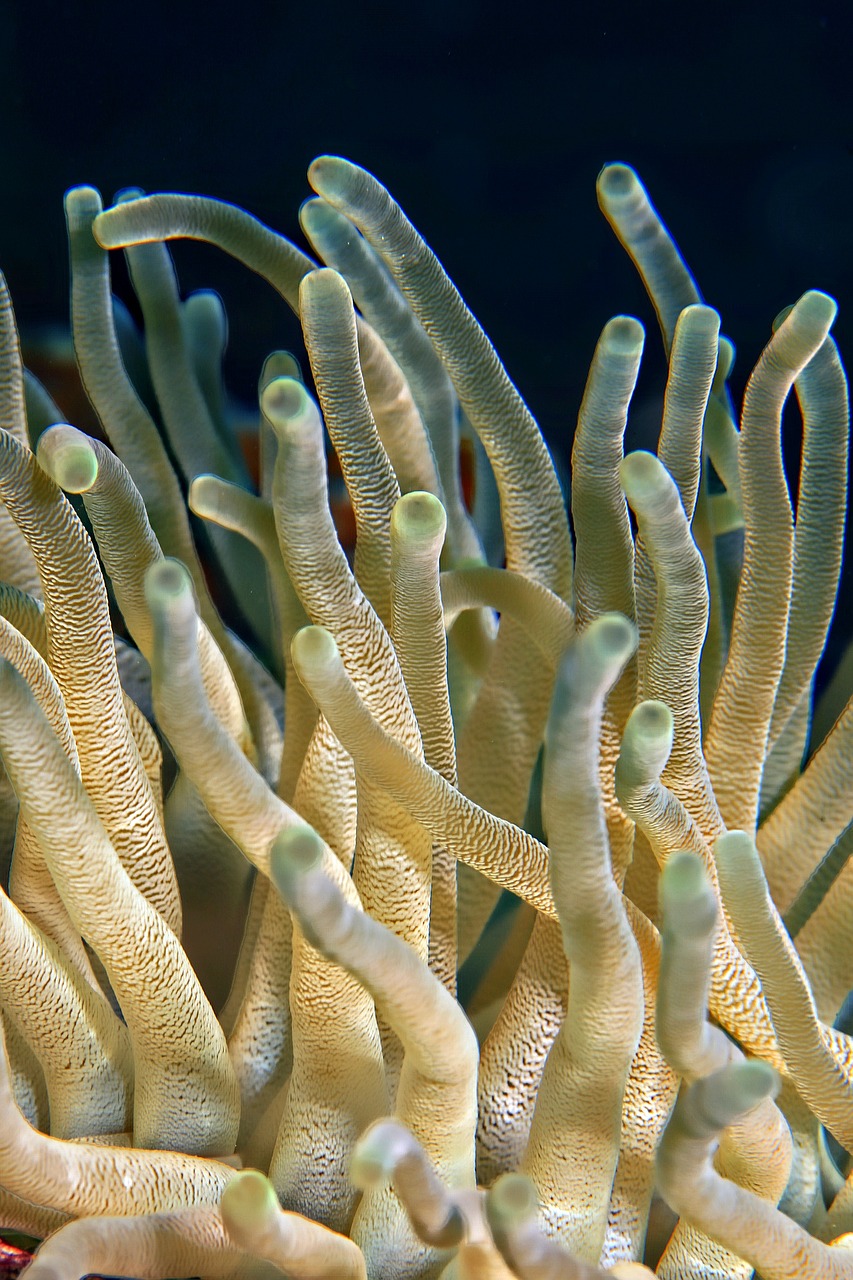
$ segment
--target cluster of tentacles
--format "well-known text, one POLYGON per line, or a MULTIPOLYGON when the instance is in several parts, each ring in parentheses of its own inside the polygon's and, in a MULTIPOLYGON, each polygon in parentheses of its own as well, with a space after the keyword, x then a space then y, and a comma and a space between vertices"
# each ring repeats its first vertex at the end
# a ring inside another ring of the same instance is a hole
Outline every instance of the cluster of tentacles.
POLYGON ((593 358, 572 453, 570 513, 542 436, 484 335, 433 255, 383 188, 355 165, 327 156, 313 163, 301 226, 324 267, 237 207, 193 196, 126 194, 106 212, 90 187, 68 193, 73 339, 82 382, 111 447, 73 428, 22 365, 8 296, 0 309, 0 744, 9 893, 0 892, 0 1227, 44 1239, 27 1274, 37 1278, 243 1276, 540 1280, 544 1277, 853 1277, 853 1181, 844 1181, 853 1139, 853 1045, 835 1021, 853 983, 853 708, 838 676, 813 714, 812 688, 836 601, 846 507, 847 399, 827 295, 808 292, 780 318, 749 382, 738 424, 725 385, 734 355, 632 170, 609 165, 599 177, 599 204, 642 274, 658 316, 670 365, 657 453, 622 451, 644 338, 640 322, 620 315, 605 326, 593 358), (271 354, 261 374, 256 484, 231 431, 220 379, 225 320, 216 295, 179 296, 166 239, 207 239, 268 280, 300 318, 316 399, 288 353, 271 354), (794 387, 804 422, 794 519, 780 442, 782 407, 794 387), (329 502, 326 432, 340 465, 356 527, 354 555, 344 552, 329 502), (144 321, 144 342, 111 294, 107 250, 124 248, 144 321), (226 626, 211 597, 223 583, 252 647, 226 626), (477 460, 473 501, 460 484, 460 438, 477 460))

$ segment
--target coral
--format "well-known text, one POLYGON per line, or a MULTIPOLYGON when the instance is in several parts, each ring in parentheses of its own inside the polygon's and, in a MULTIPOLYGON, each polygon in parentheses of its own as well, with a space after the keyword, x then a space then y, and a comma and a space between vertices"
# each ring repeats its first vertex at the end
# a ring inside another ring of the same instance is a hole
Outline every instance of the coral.
POLYGON ((9 296, 0 296, 0 745, 9 893, 0 893, 0 1228, 44 1239, 26 1273, 37 1280, 101 1273, 144 1277, 261 1276, 491 1280, 656 1275, 664 1279, 853 1277, 853 1181, 844 1181, 853 1140, 853 1048, 837 1017, 852 986, 853 701, 832 681, 813 716, 815 677, 836 604, 846 508, 848 393, 831 330, 836 304, 810 291, 779 317, 735 417, 726 383, 734 355, 635 174, 625 165, 606 166, 597 185, 601 208, 640 271, 659 318, 669 368, 657 451, 624 453, 624 433, 645 339, 641 323, 621 315, 606 324, 592 359, 572 454, 570 512, 542 435, 491 346, 432 253, 376 179, 345 160, 325 156, 313 163, 301 224, 322 265, 238 208, 196 196, 125 194, 107 211, 91 187, 68 192, 73 338, 81 378, 109 445, 71 426, 22 364, 9 296), (312 385, 289 353, 273 352, 261 372, 256 450, 240 450, 220 380, 225 317, 215 294, 180 295, 166 240, 208 239, 269 281, 300 318, 312 385), (144 342, 110 293, 109 250, 124 249, 144 320, 144 342), (793 387, 804 423, 795 498, 781 446, 781 412, 793 387), (342 472, 356 535, 351 546, 329 487, 330 460, 342 472), (461 479, 460 450, 476 461, 473 498, 461 479))

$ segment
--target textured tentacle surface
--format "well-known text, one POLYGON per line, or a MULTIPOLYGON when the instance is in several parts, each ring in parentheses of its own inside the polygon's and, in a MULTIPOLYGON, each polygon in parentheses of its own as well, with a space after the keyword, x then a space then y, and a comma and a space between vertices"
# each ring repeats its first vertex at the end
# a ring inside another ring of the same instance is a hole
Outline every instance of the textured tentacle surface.
POLYGON ((301 224, 324 265, 236 206, 198 196, 124 194, 106 211, 93 187, 67 194, 76 362, 109 446, 62 421, 63 411, 23 368, 11 302, 0 281, 0 1020, 0 1229, 37 1235, 33 1280, 100 1274, 358 1280, 743 1280, 853 1278, 850 992, 853 987, 853 647, 811 711, 832 626, 844 545, 848 411, 843 362, 829 331, 836 304, 813 290, 780 314, 738 409, 727 387, 735 353, 635 172, 608 164, 598 179, 599 206, 638 269, 660 324, 667 367, 657 451, 628 453, 646 326, 622 314, 604 324, 582 400, 567 484, 524 400, 440 263, 383 185, 351 161, 325 155, 312 164, 301 224), (266 280, 298 318, 309 361, 275 350, 258 377, 257 443, 223 387, 226 317, 218 296, 180 288, 181 237, 208 241, 266 280), (145 335, 111 294, 110 250, 125 249, 145 335), (793 388, 804 425, 798 469, 781 413, 793 388))

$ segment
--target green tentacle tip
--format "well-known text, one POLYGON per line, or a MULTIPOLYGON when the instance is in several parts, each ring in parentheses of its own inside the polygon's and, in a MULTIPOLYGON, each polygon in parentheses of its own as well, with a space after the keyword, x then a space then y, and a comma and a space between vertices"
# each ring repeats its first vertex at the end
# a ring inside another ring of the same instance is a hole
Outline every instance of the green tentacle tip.
POLYGON ((305 307, 339 307, 343 305, 352 306, 349 288, 343 276, 332 267, 322 266, 305 274, 300 283, 300 310, 304 311, 305 307))
POLYGON ((794 309, 794 304, 789 304, 783 308, 776 316, 773 321, 771 327, 774 334, 788 318, 794 309))
POLYGON ((702 861, 698 854, 689 850, 683 850, 672 855, 661 872, 661 887, 673 901, 698 897, 709 887, 702 861))
POLYGON ((291 655, 298 674, 304 672, 308 674, 330 669, 337 665, 340 660, 338 648, 333 636, 325 627, 311 625, 302 628, 295 634, 291 643, 291 655))
POLYGON ((645 337, 645 330, 640 321, 633 317, 625 315, 612 317, 605 325, 601 335, 600 344, 602 348, 608 355, 636 360, 642 353, 645 337))
POLYGON ((93 486, 98 474, 97 456, 89 438, 70 425, 58 424, 47 428, 39 439, 36 452, 38 461, 43 470, 65 491, 77 494, 86 492, 93 486))
POLYGON ((259 393, 263 392, 276 378, 288 378, 303 383, 301 372, 297 359, 290 351, 279 350, 270 353, 265 359, 259 380, 259 393))
POLYGON ((192 600, 192 583, 189 573, 181 562, 175 559, 165 558, 151 565, 146 573, 144 583, 145 596, 150 608, 154 611, 179 603, 192 600))
POLYGON ((636 628, 624 615, 613 612, 602 615, 594 621, 568 646, 561 661, 554 690, 547 732, 547 740, 553 748, 571 707, 588 705, 603 697, 607 690, 616 682, 623 667, 636 648, 638 638, 636 628))
POLYGON ((72 232, 90 224, 96 216, 100 214, 103 208, 101 196, 97 189, 86 185, 80 185, 68 189, 64 196, 65 209, 69 227, 72 232))
POLYGON ((714 925, 717 918, 717 905, 714 891, 709 881, 701 858, 694 851, 684 850, 671 856, 661 872, 659 890, 660 903, 666 930, 677 934, 692 934, 698 931, 705 935, 714 925))
POLYGON ((631 166, 621 162, 613 162, 605 165, 599 173, 596 186, 599 198, 605 200, 609 205, 629 200, 644 189, 636 172, 631 166))
POLYGON ((690 1086, 681 1109, 682 1120, 686 1133, 690 1136, 705 1139, 711 1138, 729 1125, 735 1123, 766 1098, 777 1096, 781 1083, 777 1072, 769 1064, 757 1059, 731 1063, 714 1073, 698 1080, 690 1086))
POLYGON ((350 222, 323 199, 315 196, 304 201, 299 211, 300 226, 311 241, 333 251, 345 247, 346 242, 358 234, 350 222))
POLYGON ((627 734, 629 727, 632 733, 650 745, 661 746, 665 744, 671 746, 674 730, 674 719, 671 709, 664 703, 657 700, 645 700, 637 705, 631 713, 626 729, 627 734))
POLYGON ((273 1185, 264 1174, 256 1170, 246 1170, 237 1173, 223 1191, 220 1207, 223 1220, 228 1230, 237 1234, 254 1232, 262 1229, 274 1219, 278 1211, 279 1204, 273 1185))
POLYGON ((354 1149, 350 1167, 350 1177, 355 1186, 361 1189, 375 1187, 390 1180, 400 1159, 412 1145, 413 1140, 400 1123, 392 1119, 380 1119, 371 1124, 357 1142, 354 1149))
POLYGON ((197 475, 191 482, 188 493, 188 504, 192 512, 200 517, 215 520, 227 505, 227 483, 217 476, 210 474, 197 475))
POLYGON ((676 331, 686 329, 692 333, 717 336, 720 330, 721 320, 720 314, 713 308, 703 303, 692 303, 683 309, 680 314, 676 326, 676 331))
POLYGON ((284 430, 293 425, 298 426, 310 412, 310 397, 301 382, 291 377, 275 377, 265 386, 261 394, 260 401, 262 412, 275 429, 284 430))
POLYGON ((702 1088, 702 1110, 708 1118, 719 1127, 724 1127, 748 1112, 767 1097, 775 1097, 781 1086, 779 1075, 770 1064, 758 1059, 750 1059, 745 1061, 732 1063, 699 1083, 698 1087, 702 1088))
POLYGON ((642 507, 653 500, 658 501, 667 491, 667 473, 663 465, 655 455, 645 450, 637 450, 624 457, 619 465, 619 472, 621 484, 632 507, 637 506, 642 507))
POLYGON ((154 242, 164 238, 153 225, 145 225, 147 217, 156 207, 151 198, 138 190, 129 188, 120 193, 120 202, 105 210, 95 219, 93 229, 96 240, 107 250, 137 244, 154 242))
POLYGON ((315 869, 321 864, 324 853, 324 845, 321 838, 312 827, 305 824, 281 830, 270 845, 270 865, 273 881, 286 898, 297 879, 315 869))
POLYGON ((534 1217, 538 1210, 538 1196, 532 1180, 524 1175, 516 1173, 507 1173, 500 1176, 487 1193, 487 1213, 489 1220, 494 1226, 505 1229, 524 1223, 534 1217))
POLYGON ((638 641, 637 628, 623 615, 613 611, 602 615, 592 623, 580 638, 580 642, 596 652, 606 662, 626 661, 635 651, 638 641))
POLYGON ((815 342, 826 336, 834 321, 838 309, 836 301, 829 295, 817 290, 812 290, 803 294, 794 305, 788 318, 788 322, 794 325, 803 342, 815 342))
POLYGON ((221 296, 215 289, 201 288, 189 294, 183 301, 183 318, 192 326, 197 326, 220 350, 226 346, 228 333, 228 319, 221 296))
POLYGON ((734 342, 725 335, 721 335, 719 339, 718 359, 714 382, 714 392, 722 390, 722 385, 731 374, 734 367, 736 356, 736 348, 734 342))
POLYGON ((311 185, 318 194, 329 197, 333 202, 335 198, 344 198, 348 190, 363 172, 355 165, 341 157, 330 155, 321 155, 311 163, 308 170, 308 179, 311 185))
POLYGON ((672 748, 674 731, 674 721, 671 711, 664 703, 650 700, 638 704, 630 714, 623 733, 615 774, 617 794, 624 798, 625 793, 638 785, 645 786, 658 779, 666 764, 672 748))
POLYGON ((350 1166, 350 1177, 357 1188, 375 1187, 392 1179, 397 1167, 407 1156, 419 1161, 427 1160, 417 1141, 401 1121, 390 1116, 375 1120, 356 1142, 350 1166))
POLYGON ((401 497, 396 503, 392 512, 391 521, 392 534, 401 540, 418 544, 423 543, 431 544, 438 540, 443 541, 446 530, 446 513, 440 500, 431 493, 423 491, 413 491, 401 497))
POLYGON ((759 856, 753 839, 747 833, 740 831, 731 831, 717 838, 714 847, 715 861, 721 874, 731 876, 757 869, 761 871, 759 856))
POLYGON ((145 196, 146 192, 141 188, 132 186, 119 189, 115 194, 113 202, 114 205, 127 204, 133 201, 141 199, 145 196))
POLYGON ((734 1064, 737 1068, 736 1089, 744 1108, 750 1108, 767 1097, 776 1097, 781 1086, 781 1081, 778 1073, 770 1064, 759 1059, 751 1059, 739 1064, 734 1064))
POLYGON ((127 220, 124 209, 120 206, 115 206, 99 213, 95 219, 92 228, 95 239, 103 249, 112 249, 123 246, 127 220))

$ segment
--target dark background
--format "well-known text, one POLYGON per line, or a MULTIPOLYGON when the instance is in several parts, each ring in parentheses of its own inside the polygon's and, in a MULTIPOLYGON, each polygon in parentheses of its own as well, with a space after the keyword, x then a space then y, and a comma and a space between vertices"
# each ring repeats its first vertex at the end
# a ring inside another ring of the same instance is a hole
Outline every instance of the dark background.
MULTIPOLYGON (((779 310, 811 286, 831 291, 842 304, 836 334, 853 360, 853 98, 853 11, 848 4, 791 3, 689 4, 490 4, 477 0, 395 3, 244 0, 231 4, 64 4, 8 0, 0 4, 0 256, 25 334, 67 317, 67 277, 61 199, 66 186, 84 182, 99 186, 106 201, 122 186, 202 192, 237 202, 277 228, 297 237, 296 209, 308 192, 304 171, 315 153, 337 151, 370 168, 388 186, 438 253, 497 347, 555 450, 566 455, 595 338, 606 318, 619 311, 637 314, 648 326, 648 354, 637 403, 651 413, 664 376, 658 336, 643 289, 596 207, 594 181, 603 162, 620 158, 636 166, 738 350, 734 387, 738 394, 779 310)), ((231 321, 228 373, 232 387, 249 400, 263 355, 274 346, 299 344, 295 323, 270 290, 207 247, 179 245, 176 254, 185 287, 212 283, 224 293, 231 321)))

